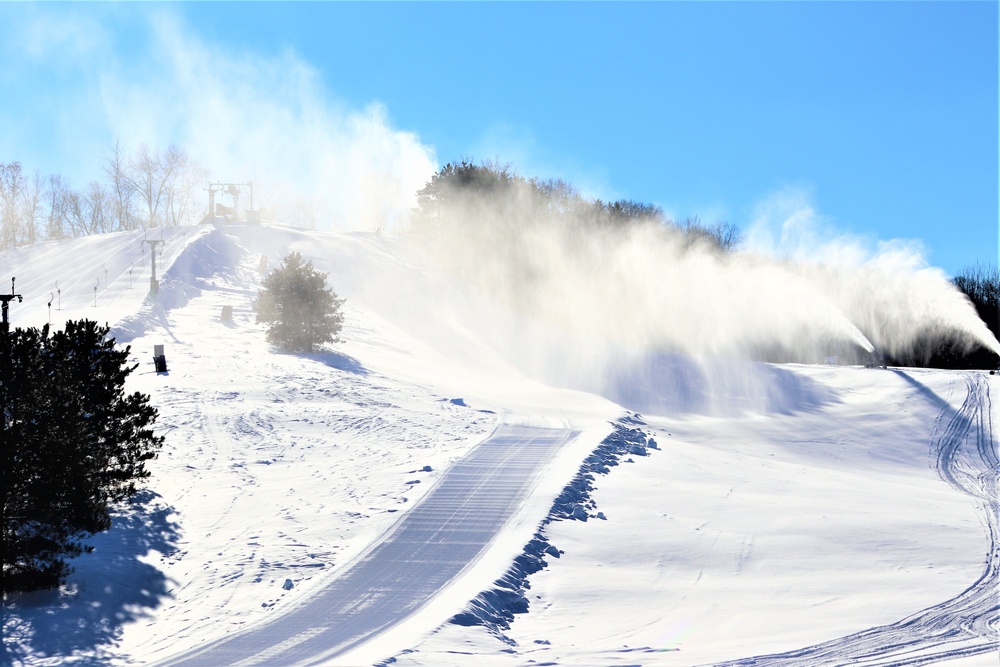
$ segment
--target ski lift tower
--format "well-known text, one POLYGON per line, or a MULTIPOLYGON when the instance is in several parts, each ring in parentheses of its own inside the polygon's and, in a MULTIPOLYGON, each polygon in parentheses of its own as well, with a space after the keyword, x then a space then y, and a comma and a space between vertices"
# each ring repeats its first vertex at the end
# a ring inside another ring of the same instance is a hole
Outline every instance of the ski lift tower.
POLYGON ((15 278, 12 276, 11 283, 11 293, 0 295, 0 307, 2 307, 2 324, 0 324, 3 333, 9 333, 9 328, 8 311, 10 301, 17 299, 18 303, 23 302, 23 296, 19 294, 14 294, 14 286, 15 278))
POLYGON ((156 240, 157 239, 150 240, 144 238, 141 242, 141 244, 149 244, 151 247, 151 266, 152 272, 150 282, 150 289, 149 294, 155 297, 158 293, 158 282, 156 276, 156 245, 165 243, 162 239, 156 240))

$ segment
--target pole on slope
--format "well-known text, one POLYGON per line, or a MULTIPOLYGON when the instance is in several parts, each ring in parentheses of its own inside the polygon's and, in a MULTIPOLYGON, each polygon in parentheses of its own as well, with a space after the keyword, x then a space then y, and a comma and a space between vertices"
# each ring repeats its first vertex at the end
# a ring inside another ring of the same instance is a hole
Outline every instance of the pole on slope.
POLYGON ((96 309, 97 305, 97 294, 98 286, 100 285, 100 281, 97 277, 96 282, 94 288, 93 287, 94 293, 94 306, 96 309))
POLYGON ((158 240, 154 239, 154 240, 143 239, 142 244, 149 244, 151 248, 150 255, 151 259, 152 275, 150 281, 150 295, 155 297, 158 293, 158 282, 156 276, 156 245, 165 243, 162 239, 158 240))
POLYGON ((51 306, 54 299, 54 295, 53 292, 50 292, 50 298, 47 304, 48 310, 48 322, 50 326, 51 324, 51 306))
POLYGON ((18 303, 23 302, 23 296, 19 294, 15 294, 14 291, 15 278, 12 276, 11 283, 11 293, 9 294, 0 295, 0 308, 2 308, 2 325, 1 323, 3 333, 9 332, 9 326, 8 311, 10 301, 17 299, 18 303))

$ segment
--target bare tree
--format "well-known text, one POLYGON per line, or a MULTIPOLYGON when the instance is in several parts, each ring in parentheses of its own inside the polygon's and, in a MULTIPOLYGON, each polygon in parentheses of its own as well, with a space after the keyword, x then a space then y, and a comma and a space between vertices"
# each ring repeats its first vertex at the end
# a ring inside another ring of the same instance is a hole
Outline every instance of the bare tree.
POLYGON ((44 218, 43 205, 45 192, 44 183, 41 173, 36 170, 31 179, 26 181, 22 199, 25 218, 23 242, 28 245, 33 244, 39 239, 40 224, 44 218))
POLYGON ((69 237, 67 209, 70 192, 68 185, 61 175, 49 175, 48 184, 45 191, 46 201, 48 208, 48 218, 45 233, 46 238, 57 240, 69 237))
POLYGON ((86 205, 79 193, 71 190, 66 190, 62 204, 63 208, 64 218, 67 224, 72 237, 77 237, 86 236, 89 232, 89 228, 87 218, 86 205))
POLYGON ((0 163, 0 249, 8 249, 16 247, 19 234, 21 212, 19 206, 24 186, 24 179, 20 162, 12 162, 10 163, 0 163))
POLYGON ((104 172, 107 178, 110 213, 114 222, 114 229, 119 231, 135 229, 139 226, 139 221, 135 211, 135 207, 137 194, 136 185, 130 174, 129 160, 119 140, 104 157, 104 172))
POLYGON ((37 225, 41 215, 41 207, 43 196, 42 178, 37 172, 30 178, 25 177, 20 162, 0 163, 0 245, 3 249, 32 244, 37 241, 37 225))
POLYGON ((145 208, 147 226, 153 227, 160 226, 164 221, 163 206, 175 172, 184 159, 185 153, 172 145, 162 156, 150 151, 147 145, 142 143, 130 161, 133 182, 141 202, 145 208))
POLYGON ((255 191, 256 203, 257 208, 260 212, 261 218, 267 220, 281 220, 286 221, 283 213, 287 208, 286 201, 288 198, 287 192, 282 188, 267 184, 261 184, 257 183, 255 191))
POLYGON ((177 165, 173 173, 170 185, 166 192, 165 212, 166 224, 173 226, 194 223, 200 217, 198 203, 203 185, 208 181, 208 171, 182 151, 177 151, 176 157, 177 165))
POLYGON ((731 252, 736 250, 743 240, 742 233, 739 227, 728 222, 718 221, 712 226, 703 225, 698 216, 690 216, 677 226, 685 233, 685 244, 689 247, 699 243, 706 243, 715 248, 724 252, 731 252))
POLYGON ((727 252, 736 250, 743 241, 743 237, 742 232, 738 226, 724 221, 717 221, 714 226, 709 229, 709 233, 713 238, 720 249, 727 252))
POLYGON ((157 156, 151 152, 147 145, 141 144, 130 160, 130 167, 132 179, 137 195, 146 208, 146 224, 150 227, 155 227, 162 189, 161 165, 157 156))
POLYGON ((0 163, 0 250, 35 243, 42 238, 55 239, 136 229, 145 224, 152 226, 187 224, 199 214, 197 202, 201 187, 208 177, 207 171, 176 146, 170 146, 161 156, 143 144, 134 155, 129 155, 118 141, 103 157, 103 180, 90 182, 82 191, 74 191, 63 176, 54 173, 45 178, 38 172, 27 178, 20 162, 0 163))
POLYGON ((88 224, 88 234, 98 234, 116 231, 116 223, 114 218, 112 197, 106 188, 100 183, 96 181, 91 181, 83 197, 88 224))
POLYGON ((64 194, 62 201, 62 206, 65 220, 72 235, 78 237, 103 233, 111 231, 114 223, 110 212, 109 199, 106 189, 99 183, 93 180, 88 186, 87 190, 81 193, 67 189, 64 194))

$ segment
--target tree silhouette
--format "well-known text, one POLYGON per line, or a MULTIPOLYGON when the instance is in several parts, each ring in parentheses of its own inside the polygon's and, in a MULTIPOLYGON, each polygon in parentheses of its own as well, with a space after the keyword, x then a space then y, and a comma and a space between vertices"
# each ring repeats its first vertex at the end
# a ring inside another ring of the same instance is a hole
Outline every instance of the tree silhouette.
POLYGON ((137 491, 136 482, 149 476, 144 463, 154 457, 163 440, 151 430, 157 414, 143 393, 124 394, 125 379, 137 366, 128 366, 129 349, 117 350, 107 326, 99 327, 94 321, 68 321, 64 330, 50 335, 49 327, 0 331, 0 442, 4 456, 3 483, 3 591, 26 590, 55 586, 72 570, 64 560, 90 550, 81 539, 111 527, 109 506, 132 496, 137 491))

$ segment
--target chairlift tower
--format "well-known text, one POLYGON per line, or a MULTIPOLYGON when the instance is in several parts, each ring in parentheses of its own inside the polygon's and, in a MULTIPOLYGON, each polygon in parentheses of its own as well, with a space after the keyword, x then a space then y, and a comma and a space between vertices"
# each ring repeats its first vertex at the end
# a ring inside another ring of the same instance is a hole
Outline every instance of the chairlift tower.
POLYGON ((165 243, 163 239, 157 240, 142 239, 141 244, 149 244, 151 247, 151 266, 152 272, 150 282, 150 289, 149 294, 155 297, 158 293, 158 282, 156 276, 156 245, 165 243))

